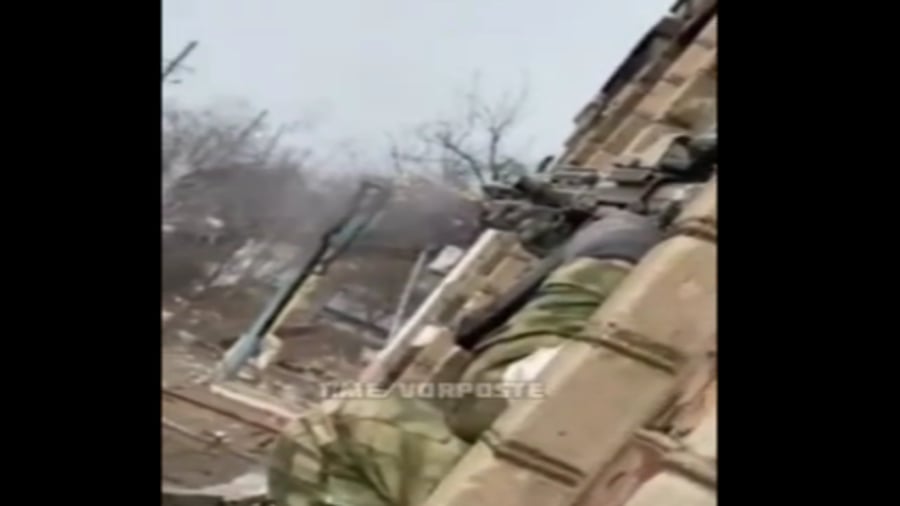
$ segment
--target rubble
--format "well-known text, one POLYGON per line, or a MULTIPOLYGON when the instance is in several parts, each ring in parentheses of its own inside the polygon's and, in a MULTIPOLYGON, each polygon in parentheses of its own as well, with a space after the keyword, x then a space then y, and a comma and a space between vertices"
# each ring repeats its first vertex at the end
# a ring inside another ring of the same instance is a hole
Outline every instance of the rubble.
POLYGON ((199 337, 187 331, 183 330, 180 330, 176 333, 180 341, 186 344, 190 344, 195 343, 199 341, 199 337))
MULTIPOLYGON (((558 395, 508 411, 427 503, 431 505, 483 504, 592 506, 651 505, 706 506, 715 504, 716 415, 706 383, 699 384, 677 411, 653 427, 677 427, 678 432, 635 431, 666 405, 689 355, 700 355, 715 336, 714 241, 714 198, 708 198, 699 219, 678 223, 703 237, 675 238, 651 257, 656 263, 632 273, 631 282, 612 297, 592 322, 591 343, 576 343, 530 368, 509 370, 508 382, 532 380, 539 372, 558 395)), ((171 340, 164 339, 164 388, 164 430, 163 471, 176 479, 163 483, 162 506, 267 506, 265 477, 259 469, 281 421, 294 417, 331 382, 355 377, 358 369, 375 358, 379 339, 344 338, 383 328, 388 317, 376 314, 353 318, 360 311, 341 301, 346 289, 322 304, 324 317, 309 323, 307 316, 282 322, 303 330, 292 336, 279 335, 287 344, 273 367, 227 384, 196 385, 206 365, 210 370, 227 342, 237 338, 268 296, 278 268, 300 256, 292 244, 260 243, 250 240, 223 264, 214 264, 205 274, 219 276, 189 301, 173 297, 162 316, 171 340), (207 357, 176 351, 176 346, 207 351, 207 357), (248 279, 258 283, 258 293, 236 285, 248 279), (172 468, 166 470, 167 443, 172 468)), ((679 2, 653 31, 580 116, 560 161, 586 169, 604 169, 611 161, 633 159, 666 134, 702 131, 715 116, 716 62, 716 1, 679 2)), ((454 244, 468 244, 466 220, 453 219, 442 227, 410 227, 411 211, 396 205, 379 237, 403 238, 416 247, 386 247, 370 237, 352 251, 339 284, 387 284, 396 263, 425 246, 458 236, 431 261, 421 292, 438 294, 416 304, 421 308, 395 342, 425 348, 409 370, 418 374, 430 373, 448 354, 427 355, 441 350, 416 339, 417 326, 458 323, 456 316, 475 309, 506 291, 532 259, 509 252, 513 241, 493 253, 481 255, 441 290, 430 291, 471 252, 454 244), (416 230, 423 235, 411 241, 407 230, 416 230), (369 271, 381 276, 355 281, 369 271)), ((401 197, 418 197, 431 212, 448 216, 427 192, 408 191, 401 197)), ((199 235, 232 224, 209 214, 199 235)), ((388 372, 371 363, 365 379, 390 379, 388 372)), ((175 232, 175 225, 165 224, 164 232, 175 232)))
POLYGON ((266 498, 267 490, 266 475, 262 472, 255 472, 242 475, 227 483, 196 489, 190 489, 163 484, 161 506, 263 506, 267 504, 266 498))

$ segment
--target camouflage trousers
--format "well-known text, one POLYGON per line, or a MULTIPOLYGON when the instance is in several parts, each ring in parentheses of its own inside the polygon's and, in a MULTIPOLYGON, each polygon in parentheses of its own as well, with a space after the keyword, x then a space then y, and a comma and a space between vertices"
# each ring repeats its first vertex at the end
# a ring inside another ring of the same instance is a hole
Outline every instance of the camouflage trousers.
POLYGON ((280 506, 415 506, 421 504, 466 451, 469 446, 452 434, 444 422, 441 412, 425 401, 393 394, 381 399, 347 399, 327 401, 318 409, 291 424, 276 444, 271 463, 269 485, 271 498, 280 506))
MULTIPOLYGON (((396 390, 383 399, 332 399, 291 425, 277 443, 270 472, 270 494, 278 506, 419 506, 477 438, 507 406, 504 398, 465 397, 446 403, 432 403, 427 400, 401 396, 396 390)), ((548 277, 532 301, 492 336, 486 339, 474 350, 475 357, 459 380, 472 383, 501 382, 508 367, 541 349, 558 347, 568 340, 577 339, 592 314, 626 275, 628 268, 615 262, 579 259, 559 269, 548 277)))

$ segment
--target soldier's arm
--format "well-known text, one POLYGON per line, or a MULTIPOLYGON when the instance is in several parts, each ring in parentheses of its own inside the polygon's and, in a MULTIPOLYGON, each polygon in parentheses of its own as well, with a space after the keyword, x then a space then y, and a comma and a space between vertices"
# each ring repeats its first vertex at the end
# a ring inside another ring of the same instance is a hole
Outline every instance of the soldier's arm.
MULTIPOLYGON (((566 247, 567 261, 547 277, 531 301, 527 304, 493 335, 486 339, 473 350, 475 357, 462 376, 461 381, 473 383, 494 383, 509 381, 510 368, 519 366, 538 354, 542 356, 541 361, 567 340, 578 339, 589 318, 611 294, 641 257, 661 239, 661 234, 655 222, 643 217, 625 213, 620 213, 596 223, 577 234, 566 247)), ((506 400, 497 398, 483 399, 472 396, 458 401, 448 412, 448 422, 459 436, 472 442, 506 408, 506 400)), ((529 379, 518 374, 516 381, 529 379)))

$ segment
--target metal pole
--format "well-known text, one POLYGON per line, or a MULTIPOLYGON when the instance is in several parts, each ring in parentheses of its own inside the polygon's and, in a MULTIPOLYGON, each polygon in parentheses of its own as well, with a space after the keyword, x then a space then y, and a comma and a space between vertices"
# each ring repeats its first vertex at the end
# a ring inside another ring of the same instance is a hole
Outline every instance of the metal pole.
POLYGON ((411 271, 406 284, 401 295, 392 323, 387 340, 388 343, 395 337, 404 318, 409 301, 413 290, 427 259, 429 249, 425 248, 420 253, 411 271))

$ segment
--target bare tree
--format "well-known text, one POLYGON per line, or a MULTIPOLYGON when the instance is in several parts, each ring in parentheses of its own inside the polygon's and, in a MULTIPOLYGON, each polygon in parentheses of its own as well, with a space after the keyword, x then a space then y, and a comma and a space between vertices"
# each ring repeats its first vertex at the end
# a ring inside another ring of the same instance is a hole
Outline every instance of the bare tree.
MULTIPOLYGON (((291 126, 271 128, 267 115, 244 108, 234 112, 222 107, 200 111, 169 107, 163 117, 163 292, 166 299, 175 294, 188 303, 182 307, 257 307, 274 288, 281 275, 299 268, 327 226, 346 209, 359 181, 368 174, 385 177, 384 168, 352 167, 365 161, 365 153, 346 143, 335 147, 335 154, 288 146, 281 140, 289 134, 295 140, 291 126)), ((506 133, 515 122, 516 101, 501 102, 501 108, 488 107, 472 92, 465 102, 472 107, 472 119, 461 118, 461 127, 471 128, 472 137, 450 139, 458 151, 477 153, 477 165, 452 165, 452 150, 425 133, 437 133, 438 125, 455 134, 462 132, 436 122, 423 127, 410 139, 442 154, 445 172, 433 171, 437 165, 408 164, 409 171, 395 181, 393 196, 381 218, 363 234, 347 254, 346 262, 358 268, 334 275, 359 309, 359 320, 378 326, 393 314, 408 273, 422 247, 452 244, 463 246, 476 237, 479 205, 447 187, 446 180, 457 176, 462 186, 482 175, 487 181, 498 176, 511 165, 504 143, 506 133), (477 143, 481 134, 487 135, 485 144, 477 143)), ((183 309, 179 314, 192 314, 193 309, 183 309)))
POLYGON ((474 183, 480 187, 524 170, 524 164, 511 152, 508 145, 510 135, 522 118, 523 110, 527 97, 527 88, 523 86, 515 90, 506 92, 494 99, 487 98, 479 86, 477 76, 468 91, 462 94, 454 114, 420 125, 402 142, 396 137, 389 137, 389 154, 394 170, 402 174, 415 173, 437 174, 446 181, 460 188, 468 188, 474 183))
POLYGON ((250 241, 265 243, 296 235, 297 230, 305 221, 301 211, 313 209, 325 198, 308 188, 307 181, 309 150, 287 148, 279 142, 289 129, 285 126, 274 129, 268 127, 266 111, 251 115, 222 108, 198 112, 170 106, 163 116, 163 171, 164 287, 180 290, 188 285, 205 286, 214 280, 231 257, 250 241))

